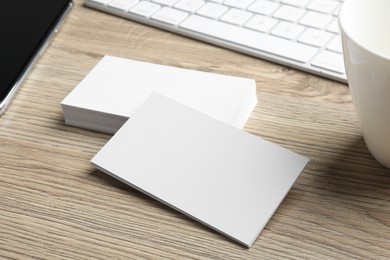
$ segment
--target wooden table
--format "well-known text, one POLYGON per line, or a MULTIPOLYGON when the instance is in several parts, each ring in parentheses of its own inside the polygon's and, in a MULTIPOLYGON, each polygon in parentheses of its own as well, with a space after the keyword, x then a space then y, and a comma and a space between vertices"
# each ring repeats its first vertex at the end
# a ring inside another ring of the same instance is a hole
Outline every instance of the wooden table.
POLYGON ((0 117, 0 257, 15 259, 194 259, 267 259, 271 258, 322 259, 378 259, 390 257, 390 171, 373 159, 363 141, 347 84, 339 83, 143 25, 84 7, 81 0, 75 0, 75 6, 61 30, 28 78, 6 113, 0 117), (89 160, 109 139, 109 135, 68 126, 64 124, 60 102, 105 54, 113 55, 150 62, 210 72, 253 78, 257 83, 258 104, 245 127, 247 131, 309 157, 311 161, 252 247, 248 249, 106 175, 91 166, 89 160))

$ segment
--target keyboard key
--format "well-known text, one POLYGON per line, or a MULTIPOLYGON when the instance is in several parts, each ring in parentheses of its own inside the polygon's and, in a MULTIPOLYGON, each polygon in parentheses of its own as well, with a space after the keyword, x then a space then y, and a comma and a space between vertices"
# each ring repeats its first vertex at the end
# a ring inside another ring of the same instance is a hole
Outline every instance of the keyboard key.
POLYGON ((305 43, 313 46, 320 47, 324 45, 331 39, 332 35, 331 33, 315 29, 309 29, 299 38, 299 42, 305 43))
POLYGON ((319 12, 325 13, 332 14, 332 11, 336 9, 339 6, 340 2, 335 0, 314 0, 308 4, 307 9, 312 10, 319 12))
POLYGON ((255 0, 226 0, 225 2, 224 0, 224 5, 225 5, 236 8, 241 9, 245 9, 247 8, 249 4, 250 4, 255 0))
POLYGON ((163 7, 154 14, 151 17, 151 18, 168 24, 175 25, 179 24, 182 20, 188 16, 188 13, 182 11, 167 7, 163 7))
POLYGON ((299 20, 299 19, 305 12, 303 9, 295 7, 284 5, 285 6, 281 6, 273 15, 273 17, 281 19, 286 21, 295 22, 299 20))
POLYGON ((153 3, 145 1, 142 1, 137 4, 134 7, 130 8, 128 12, 142 16, 147 17, 149 17, 158 10, 160 9, 160 5, 153 3))
POLYGON ((299 23, 303 25, 305 25, 316 28, 321 29, 323 28, 331 21, 332 17, 331 15, 325 14, 320 13, 316 12, 309 11, 303 16, 299 23))
POLYGON ((273 2, 266 0, 256 0, 248 9, 248 10, 259 14, 267 15, 271 15, 275 10, 279 8, 280 4, 275 2, 273 2))
POLYGON ((342 53, 342 46, 341 37, 339 36, 337 36, 328 44, 327 49, 335 52, 342 53))
POLYGON ((114 0, 110 2, 109 2, 108 6, 109 6, 116 9, 126 11, 132 6, 138 2, 138 0, 114 0))
POLYGON ((308 62, 314 55, 317 52, 317 48, 305 45, 291 41, 275 37, 268 35, 221 22, 196 15, 192 15, 181 23, 179 27, 218 38, 222 40, 231 41, 234 37, 236 43, 245 47, 263 51, 272 54, 277 55, 292 60, 304 63, 308 62))
POLYGON ((324 51, 318 55, 312 63, 312 65, 321 68, 329 70, 340 74, 345 73, 344 63, 343 56, 340 54, 333 52, 328 51, 324 51))
POLYGON ((304 28, 303 26, 297 24, 281 21, 271 32, 271 34, 288 39, 295 39, 299 34, 303 32, 304 28))
POLYGON ((228 7, 224 6, 219 4, 213 3, 208 2, 197 11, 197 15, 198 14, 214 19, 217 19, 224 13, 228 10, 228 7))
POLYGON ((245 27, 259 31, 264 32, 268 32, 277 24, 278 20, 273 18, 261 15, 254 15, 245 25, 245 27))
POLYGON ((205 1, 201 0, 181 0, 175 4, 174 7, 179 9, 182 10, 190 12, 194 12, 198 9, 203 5, 204 5, 205 1))
POLYGON ((299 7, 303 7, 311 0, 281 0, 282 3, 285 4, 291 5, 299 7))
POLYGON ((232 8, 222 16, 220 20, 226 22, 236 25, 242 26, 252 15, 250 12, 248 12, 241 10, 233 8, 232 8))
POLYGON ((327 30, 327 31, 338 34, 340 33, 339 26, 337 18, 335 19, 328 25, 327 30))
POLYGON ((166 6, 171 6, 176 2, 178 1, 176 0, 153 0, 151 1, 161 5, 166 6))

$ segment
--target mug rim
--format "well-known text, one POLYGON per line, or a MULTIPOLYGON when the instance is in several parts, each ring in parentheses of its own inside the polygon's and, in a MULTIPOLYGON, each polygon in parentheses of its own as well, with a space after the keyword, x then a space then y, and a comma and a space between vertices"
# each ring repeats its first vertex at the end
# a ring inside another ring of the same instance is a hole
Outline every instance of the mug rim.
MULTIPOLYGON (((343 18, 344 10, 344 9, 348 8, 346 6, 353 2, 362 1, 367 1, 365 0, 346 0, 342 5, 340 8, 338 18, 338 22, 341 33, 341 37, 343 33, 344 34, 357 45, 370 53, 374 54, 374 55, 390 61, 390 55, 386 55, 373 50, 362 44, 353 37, 351 35, 347 30, 345 30, 343 18)), ((375 0, 369 0, 372 2, 375 0)), ((383 0, 379 0, 381 1, 383 0)))

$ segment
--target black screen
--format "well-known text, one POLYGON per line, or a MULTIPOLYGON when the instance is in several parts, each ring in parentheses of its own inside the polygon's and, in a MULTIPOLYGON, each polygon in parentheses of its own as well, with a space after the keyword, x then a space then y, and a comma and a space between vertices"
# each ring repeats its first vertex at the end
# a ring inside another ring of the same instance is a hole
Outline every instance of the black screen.
POLYGON ((70 0, 0 0, 0 101, 2 101, 27 68, 32 59, 61 18, 63 13, 68 9, 70 0))

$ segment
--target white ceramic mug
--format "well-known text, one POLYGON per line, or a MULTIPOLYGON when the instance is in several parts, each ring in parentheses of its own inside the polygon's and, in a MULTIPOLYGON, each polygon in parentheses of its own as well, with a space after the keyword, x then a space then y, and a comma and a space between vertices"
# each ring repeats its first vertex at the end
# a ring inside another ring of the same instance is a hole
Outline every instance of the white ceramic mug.
POLYGON ((359 121, 367 147, 375 158, 386 167, 390 168, 390 0, 346 0, 341 7, 339 14, 339 22, 343 45, 344 58, 348 82, 359 121))

